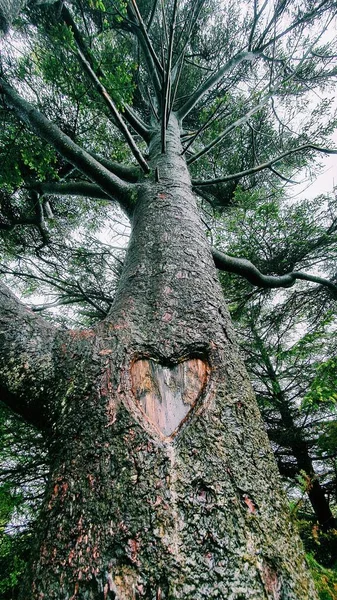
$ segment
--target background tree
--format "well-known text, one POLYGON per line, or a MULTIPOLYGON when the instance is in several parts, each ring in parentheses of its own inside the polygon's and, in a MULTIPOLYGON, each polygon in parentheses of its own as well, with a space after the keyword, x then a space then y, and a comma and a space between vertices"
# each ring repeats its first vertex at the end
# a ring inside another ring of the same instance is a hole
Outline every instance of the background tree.
MULTIPOLYGON (((67 282, 60 261, 63 255, 74 269, 90 259, 90 249, 80 250, 64 242, 72 231, 75 238, 107 221, 110 202, 118 202, 131 221, 132 236, 109 314, 96 327, 80 331, 58 330, 28 310, 2 285, 0 386, 3 402, 40 430, 47 440, 51 470, 41 516, 31 572, 23 593, 25 597, 128 597, 166 598, 265 597, 311 598, 315 596, 288 522, 276 473, 255 405, 232 340, 233 336, 223 304, 200 214, 206 203, 216 209, 229 206, 259 181, 271 191, 321 152, 334 152, 325 141, 335 122, 323 127, 319 121, 328 105, 324 103, 292 131, 292 110, 304 114, 311 91, 327 84, 335 75, 335 57, 321 38, 335 17, 335 2, 247 3, 247 12, 213 2, 132 3, 55 4, 52 9, 29 7, 3 52, 0 88, 3 97, 2 172, 2 224, 4 252, 9 260, 18 251, 20 269, 5 262, 4 271, 37 281, 41 274, 59 288, 59 302, 77 290, 104 317, 114 292, 109 285, 110 261, 92 257, 90 281, 67 282), (97 283, 97 265, 109 275, 96 298, 85 289, 97 283), (200 199, 200 210, 196 205, 191 186, 200 199)), ((299 278, 321 284, 333 295, 337 286, 328 277, 294 270, 286 273, 281 263, 271 276, 263 277, 246 259, 236 259, 213 249, 216 265, 272 287, 290 286, 299 278)))

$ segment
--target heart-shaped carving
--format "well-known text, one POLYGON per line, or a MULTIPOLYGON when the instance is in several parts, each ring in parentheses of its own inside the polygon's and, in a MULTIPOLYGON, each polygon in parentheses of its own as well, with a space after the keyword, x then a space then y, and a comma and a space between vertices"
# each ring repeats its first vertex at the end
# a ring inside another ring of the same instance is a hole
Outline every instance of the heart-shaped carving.
POLYGON ((170 437, 182 423, 190 411, 195 405, 197 400, 204 389, 207 381, 209 368, 206 362, 198 358, 194 358, 169 367, 149 359, 141 359, 134 362, 131 368, 132 390, 138 405, 149 421, 166 437, 170 437))

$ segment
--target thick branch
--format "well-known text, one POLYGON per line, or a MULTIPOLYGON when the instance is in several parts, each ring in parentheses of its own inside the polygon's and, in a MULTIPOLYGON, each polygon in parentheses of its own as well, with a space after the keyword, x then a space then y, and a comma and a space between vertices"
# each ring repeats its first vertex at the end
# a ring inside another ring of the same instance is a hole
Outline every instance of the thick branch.
POLYGON ((0 77, 0 93, 3 93, 8 104, 13 107, 16 113, 24 122, 28 124, 37 135, 45 140, 50 144, 68 161, 100 187, 107 195, 113 199, 117 198, 123 208, 131 209, 132 188, 132 184, 127 184, 109 171, 101 164, 97 161, 87 152, 80 147, 69 137, 60 130, 56 125, 51 122, 31 104, 25 100, 10 86, 0 77))
POLYGON ((296 280, 299 279, 314 282, 329 288, 337 299, 337 285, 325 278, 311 275, 300 271, 295 271, 281 276, 265 275, 260 272, 249 260, 232 257, 212 247, 212 253, 215 265, 219 270, 234 273, 243 277, 249 281, 253 285, 263 288, 285 288, 293 286, 296 280))
POLYGON ((187 101, 177 112, 178 119, 182 120, 194 107, 209 90, 221 80, 224 75, 239 65, 244 61, 251 61, 256 58, 257 54, 253 52, 241 52, 230 60, 221 68, 207 79, 190 97, 187 101))
POLYGON ((111 201, 111 197, 104 193, 100 187, 92 183, 86 182, 69 181, 64 183, 60 182, 42 183, 38 183, 33 187, 43 195, 70 196, 87 197, 89 198, 105 200, 111 201))
POLYGON ((51 408, 48 404, 48 393, 55 384, 54 345, 59 331, 47 322, 35 315, 16 298, 4 284, 0 282, 0 400, 31 423, 41 428, 45 426, 46 415, 51 408))
POLYGON ((139 168, 135 166, 130 166, 119 163, 108 159, 100 155, 93 152, 88 152, 92 157, 105 167, 112 173, 121 179, 127 182, 132 183, 137 183, 140 179, 142 174, 139 168))
MULTIPOLYGON (((272 167, 272 165, 293 154, 301 151, 312 150, 328 154, 337 154, 337 149, 322 148, 313 144, 305 144, 303 145, 283 153, 271 160, 246 170, 218 178, 207 180, 192 180, 192 185, 200 187, 201 186, 207 186, 227 182, 233 180, 237 180, 249 175, 254 174, 265 169, 272 167)), ((279 177, 281 175, 273 170, 279 177)))

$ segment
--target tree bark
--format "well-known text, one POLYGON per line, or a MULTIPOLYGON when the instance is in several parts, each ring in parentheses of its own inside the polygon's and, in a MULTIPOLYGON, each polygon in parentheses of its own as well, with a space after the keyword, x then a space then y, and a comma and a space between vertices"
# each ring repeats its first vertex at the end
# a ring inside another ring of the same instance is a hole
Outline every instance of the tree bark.
POLYGON ((245 369, 239 356, 208 243, 198 213, 185 161, 181 154, 179 123, 171 116, 166 143, 166 154, 161 154, 160 131, 153 131, 149 151, 152 171, 157 173, 157 181, 147 179, 138 186, 138 195, 132 219, 132 235, 111 315, 91 331, 64 332, 57 344, 57 357, 62 356, 62 386, 55 391, 55 416, 50 419, 52 469, 40 520, 33 564, 23 591, 23 598, 53 600, 84 599, 200 600, 217 598, 262 600, 310 600, 317 598, 305 566, 301 545, 291 525, 275 464, 245 369))

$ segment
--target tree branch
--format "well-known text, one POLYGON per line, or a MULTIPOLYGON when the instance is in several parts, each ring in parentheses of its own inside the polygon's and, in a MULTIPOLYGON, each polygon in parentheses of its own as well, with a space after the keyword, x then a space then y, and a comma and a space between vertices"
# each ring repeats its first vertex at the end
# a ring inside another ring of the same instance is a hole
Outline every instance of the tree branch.
MULTIPOLYGON (((80 31, 77 27, 75 22, 69 10, 63 3, 59 2, 60 13, 65 24, 72 30, 77 47, 82 54, 97 78, 105 77, 104 73, 100 67, 95 69, 90 51, 89 51, 80 31)), ((128 123, 144 140, 148 142, 150 133, 146 125, 134 111, 133 109, 126 104, 123 103, 123 113, 128 123)))
MULTIPOLYGON (((330 8, 330 2, 327 0, 323 0, 319 5, 315 7, 310 11, 301 16, 292 23, 284 30, 275 36, 274 36, 267 42, 261 45, 265 37, 268 30, 269 26, 263 32, 259 42, 256 47, 258 51, 264 51, 268 47, 289 33, 295 28, 303 23, 308 22, 314 17, 319 15, 320 9, 326 7, 323 11, 324 12, 330 8)), ((273 23, 273 18, 271 22, 269 25, 273 23)))
POLYGON ((111 197, 104 193, 100 187, 92 183, 76 181, 63 182, 65 183, 59 182, 41 183, 37 182, 33 187, 40 193, 44 195, 67 196, 71 196, 86 197, 96 199, 111 201, 111 197))
POLYGON ((337 285, 325 278, 311 275, 300 271, 295 271, 281 276, 267 275, 262 274, 249 260, 232 257, 212 247, 212 254, 216 268, 223 271, 234 273, 243 277, 249 281, 253 285, 263 288, 285 288, 293 286, 297 279, 309 281, 325 286, 333 292, 333 296, 337 298, 337 285))
POLYGON ((240 52, 231 59, 225 65, 212 75, 202 84, 199 87, 189 98, 185 104, 177 111, 177 117, 181 120, 187 116, 187 115, 208 91, 221 80, 224 75, 245 61, 252 61, 257 57, 258 53, 254 52, 249 52, 240 52))
POLYGON ((39 317, 35 315, 16 298, 4 284, 0 282, 0 400, 6 404, 9 408, 22 416, 25 420, 42 429, 46 425, 47 415, 53 408, 48 404, 52 399, 54 394, 47 394, 55 385, 54 344, 59 331, 39 317))
POLYGON ((155 66, 158 72, 161 77, 163 76, 163 68, 152 45, 151 41, 148 35, 146 27, 139 10, 136 0, 131 0, 131 3, 138 22, 139 26, 152 59, 155 66))
POLYGON ((81 172, 99 186, 107 195, 113 199, 118 199, 123 208, 131 209, 132 199, 132 184, 123 181, 112 173, 79 146, 68 136, 61 131, 56 125, 51 122, 31 104, 25 100, 10 86, 0 77, 0 93, 4 94, 6 102, 12 107, 21 120, 28 124, 35 133, 50 144, 69 162, 81 172))
POLYGON ((145 173, 150 171, 148 164, 137 146, 132 136, 124 122, 118 110, 109 94, 96 75, 80 49, 77 53, 80 61, 86 72, 93 83, 96 89, 101 96, 111 112, 118 127, 124 136, 133 154, 145 173))
MULTIPOLYGON (((290 155, 301 151, 312 150, 328 154, 337 154, 337 149, 322 148, 313 144, 305 144, 303 145, 283 153, 271 160, 246 170, 222 177, 208 180, 192 180, 192 185, 197 186, 206 186, 218 184, 234 180, 240 179, 244 177, 258 172, 271 167, 276 163, 290 155)), ((274 170, 273 171, 279 176, 281 175, 274 170)))
POLYGON ((132 183, 137 183, 141 178, 142 174, 138 167, 134 166, 130 166, 121 164, 115 161, 113 161, 93 152, 88 152, 92 157, 105 167, 112 173, 121 179, 127 182, 132 183))
POLYGON ((272 94, 267 94, 261 102, 247 112, 244 116, 240 118, 235 121, 223 131, 200 151, 192 156, 187 162, 188 165, 192 164, 202 156, 207 153, 216 145, 221 142, 223 138, 236 128, 243 124, 247 122, 250 117, 252 116, 262 108, 263 108, 270 98, 272 94))

